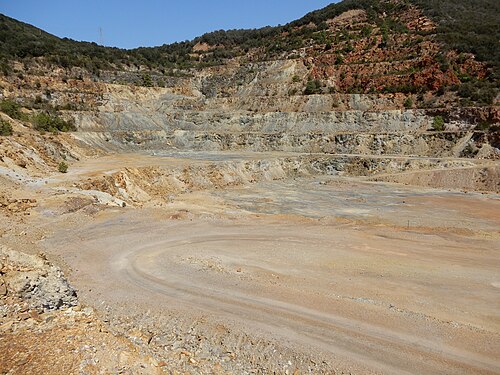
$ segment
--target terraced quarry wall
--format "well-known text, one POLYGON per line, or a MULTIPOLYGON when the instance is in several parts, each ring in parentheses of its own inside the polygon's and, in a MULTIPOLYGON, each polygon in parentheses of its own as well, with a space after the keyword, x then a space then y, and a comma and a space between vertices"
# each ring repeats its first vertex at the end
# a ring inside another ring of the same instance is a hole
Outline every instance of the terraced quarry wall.
MULTIPOLYGON (((436 170, 452 177, 441 179, 434 185, 433 178, 419 179, 418 184, 445 188, 499 191, 500 187, 496 175, 499 167, 493 162, 499 155, 495 138, 491 134, 475 130, 475 119, 468 121, 466 116, 448 122, 444 131, 433 131, 433 113, 427 110, 401 108, 403 99, 397 95, 376 96, 372 95, 318 95, 287 97, 261 96, 261 81, 256 79, 246 85, 234 98, 208 98, 199 93, 196 79, 182 81, 183 86, 166 89, 130 88, 108 84, 102 104, 95 111, 74 113, 79 131, 74 136, 88 146, 104 151, 148 153, 157 157, 185 158, 183 166, 165 166, 163 162, 145 166, 130 167, 79 185, 88 191, 98 187, 130 204, 136 204, 142 200, 160 200, 164 192, 177 193, 187 191, 248 184, 252 182, 304 176, 340 175, 370 177, 381 175, 388 181, 399 181, 399 177, 389 177, 404 172, 406 176, 400 182, 411 183, 418 180, 407 177, 414 172, 436 170), (204 160, 202 164, 189 165, 189 158, 204 160), (477 170, 472 176, 462 172, 462 168, 477 170)), ((267 76, 274 74, 276 63, 272 63, 267 76)))
MULTIPOLYGON (((138 156, 137 162, 121 166, 118 160, 109 159, 109 168, 101 170, 105 175, 91 177, 81 182, 82 175, 69 176, 64 184, 74 190, 74 186, 89 193, 96 191, 111 197, 102 199, 134 205, 167 203, 169 195, 190 191, 244 185, 255 182, 300 177, 344 175, 369 178, 445 188, 500 192, 497 174, 498 142, 496 134, 475 130, 479 116, 499 116, 494 108, 485 108, 478 116, 477 109, 469 109, 470 116, 449 114, 444 132, 432 130, 435 110, 403 108, 404 95, 346 95, 330 94, 263 97, 261 79, 283 79, 282 73, 277 74, 275 61, 255 79, 248 83, 233 97, 208 98, 200 93, 202 78, 179 79, 172 88, 151 88, 104 84, 89 86, 86 95, 100 97, 91 110, 65 111, 66 116, 74 118, 78 131, 66 136, 30 135, 23 143, 33 145, 35 158, 28 155, 20 142, 8 139, 3 143, 6 157, 4 162, 24 173, 20 165, 34 166, 39 171, 56 166, 58 159, 65 158, 69 161, 96 156, 137 153, 154 157, 148 160, 138 156), (419 171, 428 171, 427 177, 409 177, 419 171), (178 159, 174 164, 159 159, 178 159), (439 179, 434 178, 432 170, 439 174, 439 179)), ((63 102, 69 97, 62 84, 53 96, 63 102)))

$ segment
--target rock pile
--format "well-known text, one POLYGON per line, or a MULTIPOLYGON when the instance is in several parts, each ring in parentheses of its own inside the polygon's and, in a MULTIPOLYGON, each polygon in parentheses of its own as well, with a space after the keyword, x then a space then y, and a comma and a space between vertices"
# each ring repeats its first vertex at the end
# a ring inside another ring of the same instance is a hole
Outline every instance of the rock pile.
POLYGON ((2 209, 9 215, 18 213, 29 214, 30 210, 37 207, 37 203, 36 199, 15 199, 9 198, 5 196, 0 195, 0 209, 2 209))
POLYGON ((28 304, 30 308, 42 312, 46 312, 78 305, 78 300, 76 292, 69 284, 61 270, 47 261, 43 255, 31 255, 12 250, 0 244, 0 297, 9 296, 21 299, 28 304))

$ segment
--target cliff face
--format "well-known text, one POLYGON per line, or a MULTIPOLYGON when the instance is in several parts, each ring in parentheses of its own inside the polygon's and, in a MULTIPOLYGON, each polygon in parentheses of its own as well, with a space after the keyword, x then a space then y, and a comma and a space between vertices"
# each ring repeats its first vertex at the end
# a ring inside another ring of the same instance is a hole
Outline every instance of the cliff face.
MULTIPOLYGON (((170 149, 279 151, 378 154, 399 154, 429 156, 461 156, 460 152, 453 151, 456 142, 460 141, 482 121, 498 122, 499 114, 496 108, 469 109, 439 108, 429 109, 406 106, 409 96, 402 94, 355 94, 321 93, 309 95, 289 95, 288 91, 295 85, 293 77, 304 73, 305 66, 297 61, 282 60, 258 64, 258 68, 247 79, 239 78, 245 82, 235 87, 230 83, 236 80, 243 68, 239 66, 212 68, 198 72, 194 77, 178 79, 170 88, 150 88, 103 84, 102 103, 93 111, 74 112, 80 132, 78 136, 96 145, 109 144, 146 149, 170 149), (447 121, 445 130, 452 133, 433 132, 433 120, 436 115, 443 115, 447 121)), ((476 149, 475 155, 494 157, 490 152, 477 153, 477 149, 489 144, 489 136, 478 134, 467 139, 476 149)))
MULTIPOLYGON (((123 87, 111 88, 104 96, 106 104, 93 113, 84 112, 75 114, 80 131, 78 137, 100 144, 104 141, 144 149, 151 148, 158 149, 179 148, 205 150, 241 150, 387 154, 410 154, 426 156, 460 156, 452 154, 453 145, 465 136, 476 125, 467 121, 454 121, 448 125, 452 133, 432 132, 432 116, 424 110, 396 109, 401 98, 394 96, 381 97, 357 94, 341 96, 323 95, 301 96, 293 103, 285 98, 251 97, 220 99, 204 99, 197 96, 181 96, 165 89, 138 89, 134 95, 123 87), (259 107, 259 112, 251 111, 250 106, 259 107)), ((479 135, 470 138, 470 142, 478 142, 479 147, 488 143, 488 137, 479 135)))

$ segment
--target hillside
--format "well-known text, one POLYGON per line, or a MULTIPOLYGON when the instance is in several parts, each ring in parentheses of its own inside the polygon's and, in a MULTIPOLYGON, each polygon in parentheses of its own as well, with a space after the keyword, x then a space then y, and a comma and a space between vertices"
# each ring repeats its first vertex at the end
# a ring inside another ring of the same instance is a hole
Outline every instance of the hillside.
POLYGON ((457 93, 462 99, 461 105, 490 105, 498 92, 499 82, 498 64, 500 60, 498 41, 500 37, 498 28, 500 9, 497 1, 491 0, 469 1, 409 1, 347 0, 311 13, 284 26, 249 30, 235 30, 211 32, 193 40, 159 47, 124 50, 99 46, 94 43, 79 42, 58 38, 31 26, 0 15, 0 56, 3 74, 11 73, 10 62, 15 60, 27 63, 32 58, 48 66, 53 65, 68 69, 79 67, 97 77, 104 71, 119 71, 137 72, 135 82, 147 85, 164 85, 169 76, 190 75, 193 70, 236 62, 243 65, 249 62, 295 59, 307 60, 311 65, 309 88, 305 93, 329 92, 354 93, 391 93, 396 92, 419 94, 431 91, 440 95, 446 91, 457 93), (144 74, 152 75, 154 80, 142 79, 144 74), (349 10, 352 17, 338 17, 349 10), (424 15, 433 22, 425 22, 424 15))

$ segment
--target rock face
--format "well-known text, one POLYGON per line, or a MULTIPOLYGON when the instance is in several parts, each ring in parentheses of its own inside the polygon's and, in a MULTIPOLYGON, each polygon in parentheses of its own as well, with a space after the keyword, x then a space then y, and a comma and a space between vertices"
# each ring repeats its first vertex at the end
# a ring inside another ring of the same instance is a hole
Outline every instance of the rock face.
MULTIPOLYGON (((432 130, 433 119, 437 114, 421 109, 402 109, 402 98, 397 96, 351 95, 318 95, 272 98, 254 95, 204 99, 198 95, 196 89, 185 95, 176 94, 170 89, 127 88, 109 84, 105 104, 93 112, 80 112, 74 114, 79 131, 76 136, 84 143, 105 151, 110 149, 126 151, 139 149, 148 150, 251 151, 255 152, 276 151, 307 153, 314 152, 344 154, 383 155, 412 155, 428 157, 475 157, 483 146, 487 146, 479 156, 483 158, 495 158, 491 152, 485 153, 492 141, 481 131, 472 134, 478 114, 469 119, 466 115, 459 116, 463 122, 451 117, 446 132, 437 132, 432 130), (471 147, 476 152, 462 152, 456 148, 460 144, 471 147)), ((248 89, 260 83, 257 79, 248 85, 248 89)), ((491 112, 492 122, 496 115, 491 112)))
POLYGON ((20 298, 26 302, 31 309, 35 309, 41 312, 56 310, 67 307, 76 306, 78 302, 76 291, 71 287, 60 269, 54 266, 41 256, 31 255, 12 250, 4 246, 0 245, 0 295, 12 295, 20 298))

